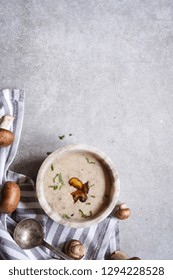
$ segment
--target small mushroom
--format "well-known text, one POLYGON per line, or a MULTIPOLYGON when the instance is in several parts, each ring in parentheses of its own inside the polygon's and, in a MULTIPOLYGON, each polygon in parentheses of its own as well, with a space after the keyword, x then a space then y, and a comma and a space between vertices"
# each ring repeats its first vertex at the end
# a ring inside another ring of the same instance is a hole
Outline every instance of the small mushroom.
POLYGON ((6 147, 10 145, 11 145, 14 140, 14 134, 9 130, 10 126, 12 123, 14 119, 14 117, 9 115, 6 115, 0 118, 0 147, 6 147))
POLYGON ((85 254, 86 251, 84 246, 80 241, 73 239, 71 240, 70 241, 66 243, 65 248, 64 250, 67 255, 76 260, 78 260, 82 259, 85 254))
POLYGON ((71 194, 73 197, 74 202, 77 202, 78 200, 82 202, 85 202, 87 200, 87 196, 86 193, 82 192, 84 191, 78 190, 71 193, 71 194))
POLYGON ((118 219, 123 220, 124 220, 130 217, 131 213, 131 212, 130 208, 127 207, 125 203, 120 204, 118 205, 116 210, 115 211, 115 215, 118 219))
POLYGON ((129 258, 126 253, 125 253, 122 251, 114 251, 110 256, 110 260, 142 260, 140 258, 136 257, 129 258))
POLYGON ((18 205, 20 198, 20 189, 18 185, 14 182, 10 181, 6 181, 1 191, 0 206, 0 213, 7 213, 7 214, 11 213, 15 211, 18 205))

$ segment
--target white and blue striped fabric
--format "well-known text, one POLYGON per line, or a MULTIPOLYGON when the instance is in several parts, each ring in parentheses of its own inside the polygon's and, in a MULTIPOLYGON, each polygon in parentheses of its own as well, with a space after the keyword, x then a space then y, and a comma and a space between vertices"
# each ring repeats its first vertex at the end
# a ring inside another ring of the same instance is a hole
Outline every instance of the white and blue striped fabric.
POLYGON ((28 259, 35 260, 44 260, 56 257, 51 251, 41 246, 32 249, 26 250, 21 249, 13 240, 13 231, 18 222, 25 218, 35 218, 42 224, 46 241, 56 247, 58 247, 63 250, 65 242, 72 239, 77 239, 81 241, 86 248, 86 254, 84 259, 88 260, 93 259, 99 259, 97 260, 107 259, 112 252, 119 249, 119 224, 117 219, 111 216, 107 218, 100 223, 87 228, 78 229, 66 227, 56 223, 52 220, 44 213, 39 204, 36 195, 34 183, 31 178, 24 175, 13 172, 9 169, 15 157, 20 139, 23 121, 24 111, 24 102, 25 94, 23 90, 14 89, 14 90, 5 89, 0 91, 0 117, 4 115, 13 115, 15 118, 11 129, 15 136, 15 140, 11 146, 4 148, 0 148, 0 190, 6 180, 8 180, 17 182, 21 189, 21 198, 17 210, 10 214, 0 214, 0 260, 24 260, 28 259))

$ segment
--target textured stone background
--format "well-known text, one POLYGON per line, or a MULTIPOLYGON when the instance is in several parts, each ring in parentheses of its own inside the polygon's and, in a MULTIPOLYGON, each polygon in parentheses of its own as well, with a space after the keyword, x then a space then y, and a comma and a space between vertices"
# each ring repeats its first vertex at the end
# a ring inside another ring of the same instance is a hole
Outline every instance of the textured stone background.
POLYGON ((126 202, 132 210, 132 215, 130 219, 120 223, 121 249, 131 256, 135 255, 145 259, 173 259, 173 241, 172 237, 173 227, 172 219, 173 185, 173 130, 172 126, 173 106, 173 0, 148 0, 144 1, 136 0, 87 0, 41 0, 21 1, 0 0, 0 88, 20 88, 26 91, 25 113, 22 134, 19 149, 15 160, 11 169, 35 178, 39 167, 48 152, 70 143, 83 143, 92 145, 105 152, 115 163, 119 172, 121 183, 121 200, 126 202), (59 140, 59 135, 66 135, 63 140, 59 140))

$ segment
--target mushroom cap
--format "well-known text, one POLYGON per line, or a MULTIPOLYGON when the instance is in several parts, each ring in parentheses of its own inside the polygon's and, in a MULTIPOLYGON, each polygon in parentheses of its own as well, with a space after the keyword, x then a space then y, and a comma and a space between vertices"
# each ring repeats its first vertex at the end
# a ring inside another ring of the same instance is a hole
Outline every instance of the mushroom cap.
POLYGON ((122 209, 118 211, 117 210, 116 217, 119 219, 124 220, 128 218, 131 214, 131 212, 129 208, 125 209, 123 209, 122 211, 122 209))
POLYGON ((131 213, 131 212, 130 208, 127 207, 125 203, 121 203, 123 204, 118 205, 116 212, 115 210, 115 215, 118 219, 123 220, 124 220, 130 217, 131 213))
POLYGON ((110 259, 111 260, 127 260, 128 258, 128 256, 126 255, 127 254, 122 251, 115 251, 111 254, 110 259))
POLYGON ((19 185, 12 181, 6 181, 1 191, 0 202, 0 213, 5 213, 9 214, 16 210, 17 207, 20 200, 20 197, 21 193, 19 185))
POLYGON ((11 145, 14 140, 14 134, 10 131, 3 128, 0 128, 0 147, 6 147, 10 145, 11 145))
POLYGON ((74 259, 79 260, 85 255, 85 248, 83 244, 80 241, 73 239, 68 242, 67 243, 65 247, 65 252, 66 254, 74 259))

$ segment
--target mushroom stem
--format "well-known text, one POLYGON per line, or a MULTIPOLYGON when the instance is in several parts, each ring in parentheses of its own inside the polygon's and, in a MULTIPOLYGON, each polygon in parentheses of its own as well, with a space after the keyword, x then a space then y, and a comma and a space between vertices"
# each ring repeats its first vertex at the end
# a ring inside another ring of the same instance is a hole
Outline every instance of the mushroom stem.
POLYGON ((6 116, 2 116, 0 119, 0 128, 4 129, 9 130, 12 123, 13 123, 14 117, 10 115, 4 115, 6 116))

